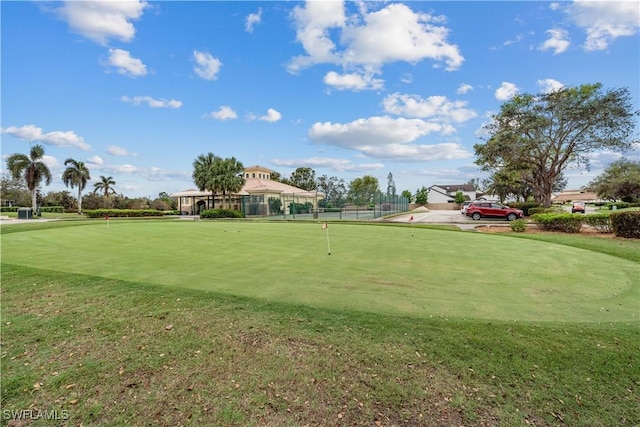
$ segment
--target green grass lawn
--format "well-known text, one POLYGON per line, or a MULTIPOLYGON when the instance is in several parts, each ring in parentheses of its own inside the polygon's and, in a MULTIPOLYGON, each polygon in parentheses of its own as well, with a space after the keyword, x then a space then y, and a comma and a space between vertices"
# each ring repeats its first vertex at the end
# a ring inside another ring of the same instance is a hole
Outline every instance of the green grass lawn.
MULTIPOLYGON (((150 221, 112 221, 107 229, 106 221, 66 222, 2 226, 2 247, 2 402, 3 410, 67 411, 69 425, 429 425, 558 425, 587 426, 634 425, 640 417, 639 242, 578 236, 508 236, 395 226, 329 225, 332 254, 327 256, 327 239, 319 224, 289 223, 150 221)), ((10 414, 2 412, 2 425, 9 425, 10 414)), ((34 425, 53 425, 40 419, 34 425)))
POLYGON ((33 232, 9 233, 2 236, 3 262, 12 264, 121 280, 195 289, 324 308, 358 310, 378 313, 411 315, 416 317, 449 316, 462 318, 531 321, 629 321, 638 317, 637 297, 639 290, 636 262, 570 246, 475 233, 415 229, 401 227, 331 224, 329 230, 330 256, 325 232, 316 223, 263 223, 259 222, 123 221, 101 221, 78 227, 54 227, 33 232))

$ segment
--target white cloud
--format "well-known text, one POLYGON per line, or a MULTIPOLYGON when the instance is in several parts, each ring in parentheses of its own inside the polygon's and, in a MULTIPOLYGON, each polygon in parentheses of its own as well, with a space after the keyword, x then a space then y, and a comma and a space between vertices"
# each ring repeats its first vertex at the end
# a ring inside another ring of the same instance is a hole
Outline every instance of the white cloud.
POLYGON ((107 148, 107 153, 113 156, 135 156, 138 154, 130 152, 125 148, 115 145, 109 145, 107 148))
POLYGON ((506 40, 503 44, 503 46, 508 46, 520 43, 524 38, 524 35, 522 34, 517 34, 515 38, 513 39, 506 40))
POLYGON ((413 95, 394 93, 384 98, 383 105, 385 112, 397 115, 421 118, 428 118, 446 123, 459 123, 467 121, 476 117, 477 113, 472 110, 466 108, 468 102, 464 101, 451 101, 443 96, 431 96, 425 99, 417 95, 413 95))
POLYGON ((149 96, 135 96, 131 98, 127 96, 122 96, 121 99, 123 101, 131 104, 137 106, 141 105, 142 103, 146 103, 149 107, 154 108, 167 108, 176 109, 182 107, 182 102, 174 99, 169 100, 163 99, 155 99, 149 96))
POLYGON ((134 173, 139 171, 140 169, 132 165, 128 164, 124 164, 122 165, 112 165, 104 166, 100 169, 107 172, 114 173, 125 173, 129 174, 134 173))
POLYGON ((133 77, 145 76, 147 74, 146 65, 139 59, 131 57, 130 52, 120 49, 109 49, 109 58, 105 61, 101 61, 102 65, 107 66, 115 67, 118 73, 126 76, 133 77))
POLYGON ((564 85, 556 80, 552 79, 545 79, 541 80, 538 80, 537 83, 543 93, 547 93, 554 92, 564 87, 564 85))
POLYGON ((373 78, 373 74, 366 75, 354 73, 339 74, 333 71, 329 71, 324 78, 324 83, 339 90, 352 90, 356 91, 365 90, 377 90, 383 88, 384 80, 373 78))
POLYGON ((48 155, 43 155, 42 160, 49 169, 57 169, 60 165, 60 164, 55 157, 48 155))
POLYGON ((97 155, 95 155, 87 159, 87 162, 93 165, 99 166, 104 164, 104 160, 99 156, 97 155))
POLYGON ((250 33, 252 33, 254 25, 259 24, 261 21, 262 8, 259 8, 257 13, 252 13, 247 16, 245 26, 245 30, 250 33))
POLYGON ((354 164, 351 160, 338 158, 318 157, 311 157, 313 158, 295 159, 275 159, 271 162, 277 166, 296 167, 325 168, 340 172, 359 172, 375 170, 384 168, 384 164, 380 163, 368 163, 354 164))
POLYGON ((449 30, 440 24, 444 21, 443 17, 422 13, 416 13, 404 4, 391 4, 377 11, 369 12, 362 2, 358 13, 346 18, 344 2, 338 1, 322 2, 310 1, 305 3, 304 7, 296 6, 292 14, 298 39, 307 54, 292 58, 289 64, 289 72, 296 72, 316 64, 329 63, 340 65, 347 69, 362 69, 369 73, 378 73, 384 64, 397 61, 416 63, 425 59, 431 59, 439 63, 443 62, 448 70, 454 70, 460 67, 464 59, 457 46, 447 42, 449 30))
POLYGON ((209 117, 219 120, 224 120, 235 119, 238 117, 237 114, 231 107, 227 106, 220 106, 220 108, 216 111, 209 113, 209 117))
POLYGON ((266 115, 260 116, 251 115, 249 119, 257 119, 263 121, 269 122, 271 123, 279 121, 282 117, 281 113, 280 113, 276 110, 272 108, 269 108, 266 115))
POLYGON ((218 59, 212 56, 210 53, 194 50, 193 54, 195 62, 197 64, 194 68, 195 73, 200 77, 206 80, 214 80, 216 79, 222 65, 222 62, 218 59))
POLYGON ((369 157, 412 162, 445 159, 465 158, 472 155, 457 143, 447 143, 431 145, 422 144, 411 144, 418 138, 433 133, 447 134, 452 130, 451 126, 428 122, 418 119, 393 118, 384 116, 361 119, 345 124, 327 122, 323 123, 317 122, 309 129, 309 136, 311 140, 319 144, 330 145, 358 151, 369 157))
POLYGON ((109 39, 117 39, 124 42, 130 42, 135 35, 135 28, 131 21, 139 19, 148 5, 145 1, 130 0, 126 1, 112 1, 108 0, 96 1, 72 1, 65 1, 64 5, 57 10, 58 14, 67 22, 71 30, 102 45, 107 45, 109 39))
POLYGON ((567 50, 570 45, 570 41, 568 39, 568 33, 566 30, 558 29, 551 29, 546 31, 549 36, 549 38, 537 49, 542 51, 553 50, 554 55, 558 54, 563 53, 567 50))
POLYGON ((473 86, 469 84, 463 83, 458 87, 457 92, 459 94, 465 94, 473 90, 473 86))
POLYGON ((41 142, 48 145, 52 145, 60 147, 69 147, 78 148, 85 151, 91 148, 88 144, 85 143, 83 138, 79 136, 73 131, 55 131, 44 133, 42 129, 31 124, 20 127, 11 126, 11 127, 1 129, 0 133, 7 134, 20 139, 36 142, 41 142))
POLYGON ((495 96, 497 100, 502 101, 506 101, 510 99, 517 94, 519 90, 515 84, 508 82, 502 82, 501 86, 495 91, 495 96))
POLYGON ((635 35, 640 30, 640 4, 636 1, 603 1, 577 0, 567 8, 567 12, 576 25, 585 29, 587 35, 583 48, 588 51, 604 50, 619 37, 627 37, 635 35))

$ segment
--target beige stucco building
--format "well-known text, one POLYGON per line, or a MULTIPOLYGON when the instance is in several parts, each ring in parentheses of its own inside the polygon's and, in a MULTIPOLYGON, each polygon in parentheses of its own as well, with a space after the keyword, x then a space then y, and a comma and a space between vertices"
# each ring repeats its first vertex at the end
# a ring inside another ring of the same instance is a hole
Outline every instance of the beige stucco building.
POLYGON ((177 200, 178 210, 184 214, 194 215, 206 209, 217 208, 226 208, 241 211, 247 216, 264 216, 294 213, 300 213, 300 209, 304 206, 308 210, 316 210, 318 206, 318 201, 324 199, 324 194, 316 191, 308 191, 276 181, 271 180, 272 170, 262 166, 256 165, 244 169, 245 184, 238 193, 225 196, 223 202, 223 194, 213 194, 209 191, 201 191, 193 188, 169 195, 177 200))

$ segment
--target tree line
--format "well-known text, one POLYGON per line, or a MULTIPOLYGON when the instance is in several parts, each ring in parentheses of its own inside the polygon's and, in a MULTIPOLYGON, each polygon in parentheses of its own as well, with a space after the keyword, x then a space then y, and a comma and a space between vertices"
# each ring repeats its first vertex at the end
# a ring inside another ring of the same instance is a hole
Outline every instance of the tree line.
MULTIPOLYGON (((552 194, 563 189, 567 182, 564 172, 570 165, 590 169, 590 154, 604 150, 623 153, 640 144, 635 129, 640 111, 634 110, 631 95, 627 88, 605 90, 600 83, 563 88, 549 93, 535 94, 518 94, 501 106, 499 111, 485 128, 489 134, 484 143, 474 145, 477 166, 491 175, 483 182, 484 192, 496 195, 502 200, 508 197, 525 200, 533 200, 543 207, 550 207, 552 194)), ((381 194, 378 179, 370 175, 357 178, 347 184, 340 177, 323 175, 317 178, 313 169, 299 166, 287 179, 275 171, 270 178, 309 191, 318 191, 325 194, 324 207, 341 207, 348 203, 365 205, 381 194)), ((201 191, 211 191, 213 198, 220 192, 230 205, 230 195, 239 191, 244 184, 243 165, 233 157, 224 159, 210 153, 198 155, 193 164, 193 180, 201 191)), ((640 161, 623 158, 612 164, 598 177, 587 185, 585 189, 596 191, 602 199, 640 201, 640 161)), ((43 162, 44 148, 40 145, 34 145, 28 154, 13 154, 7 158, 7 167, 12 180, 23 181, 30 193, 33 208, 37 208, 37 193, 41 184, 49 185, 52 180, 51 172, 43 162)), ((82 192, 90 178, 89 170, 83 162, 68 158, 61 178, 67 187, 77 188, 78 213, 82 211, 82 192)), ((94 193, 101 191, 106 202, 115 193, 113 177, 100 176, 100 181, 94 184, 94 193)), ((423 186, 414 193, 404 190, 401 195, 420 204, 427 204, 427 189, 423 186)), ((9 189, 16 186, 3 177, 1 184, 3 199, 7 199, 9 189)))
POLYGON ((28 155, 19 153, 11 155, 7 158, 7 173, 0 178, 0 186, 3 201, 10 201, 19 206, 31 205, 35 212, 40 205, 51 206, 62 206, 66 210, 77 209, 78 214, 82 212, 83 206, 89 209, 108 208, 131 209, 158 208, 164 210, 175 209, 175 202, 165 193, 161 193, 157 199, 151 201, 146 198, 137 198, 131 199, 121 194, 117 194, 115 188, 116 182, 112 176, 100 176, 99 181, 95 183, 93 192, 87 195, 81 195, 91 178, 89 169, 84 162, 69 158, 63 163, 66 167, 60 178, 66 186, 72 189, 77 188, 77 197, 73 197, 68 191, 49 192, 45 195, 40 194, 41 184, 50 185, 53 179, 52 173, 43 160, 45 151, 43 146, 37 144, 31 147, 28 155))

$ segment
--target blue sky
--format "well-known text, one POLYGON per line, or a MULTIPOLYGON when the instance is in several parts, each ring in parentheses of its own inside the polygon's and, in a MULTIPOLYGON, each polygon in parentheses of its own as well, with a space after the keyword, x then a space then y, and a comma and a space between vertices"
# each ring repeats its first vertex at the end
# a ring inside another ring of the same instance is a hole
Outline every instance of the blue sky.
MULTIPOLYGON (((377 177, 383 190, 392 171, 398 191, 436 184, 455 184, 486 176, 474 165, 473 145, 484 135, 482 127, 514 93, 539 93, 560 87, 600 82, 607 88, 629 87, 635 107, 639 105, 640 7, 637 1, 505 2, 340 2, 211 1, 181 2, 108 1, 29 2, 1 2, 1 104, 2 169, 7 155, 28 152, 30 143, 42 143, 55 181, 43 192, 65 190, 60 178, 67 158, 85 161, 91 172, 90 190, 101 174, 116 179, 116 191, 130 197, 149 196, 192 188, 192 161, 200 154, 210 152, 222 157, 234 156, 246 166, 260 164, 287 176, 298 167, 312 167, 318 175, 338 176, 347 182, 367 174, 377 177)), ((570 189, 584 185, 622 154, 604 152, 591 155, 592 171, 567 169, 570 189)), ((625 155, 638 158, 640 149, 625 155)))

